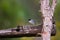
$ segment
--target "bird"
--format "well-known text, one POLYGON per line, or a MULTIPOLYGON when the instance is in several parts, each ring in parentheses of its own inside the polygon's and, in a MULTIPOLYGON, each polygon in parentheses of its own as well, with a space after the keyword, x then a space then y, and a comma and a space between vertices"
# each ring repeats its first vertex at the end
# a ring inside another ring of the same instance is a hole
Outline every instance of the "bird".
POLYGON ((37 24, 36 23, 34 19, 28 19, 28 22, 33 25, 37 24))

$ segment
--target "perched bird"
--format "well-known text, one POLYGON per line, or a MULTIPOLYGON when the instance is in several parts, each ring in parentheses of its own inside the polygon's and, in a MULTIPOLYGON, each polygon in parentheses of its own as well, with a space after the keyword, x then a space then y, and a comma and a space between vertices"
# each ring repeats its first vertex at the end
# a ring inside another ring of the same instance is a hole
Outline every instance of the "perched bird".
POLYGON ((31 19, 28 19, 28 22, 33 25, 37 24, 36 23, 35 20, 31 19))

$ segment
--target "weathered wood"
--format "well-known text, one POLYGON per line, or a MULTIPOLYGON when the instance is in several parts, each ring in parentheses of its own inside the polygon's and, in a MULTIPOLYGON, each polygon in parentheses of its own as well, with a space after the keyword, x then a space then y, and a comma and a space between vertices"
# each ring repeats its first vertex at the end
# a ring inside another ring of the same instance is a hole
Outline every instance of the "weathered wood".
POLYGON ((12 28, 4 30, 0 30, 0 38, 3 37, 25 37, 23 36, 29 37, 36 36, 34 37, 40 36, 42 35, 38 33, 41 33, 42 27, 43 26, 39 25, 37 26, 21 26, 17 28, 12 28), (20 31, 17 31, 18 30, 20 31))
MULTIPOLYGON (((41 25, 33 26, 17 26, 16 28, 12 28, 3 30, 0 30, 0 38, 5 38, 9 37, 9 38, 22 37, 36 37, 35 40, 37 38, 38 40, 38 37, 41 37, 42 27, 42 23, 41 25)), ((51 34, 51 35, 55 36, 55 29, 54 29, 56 27, 52 27, 54 28, 52 29, 53 30, 51 34)), ((53 26, 54 26, 54 25, 53 24, 53 26)))
POLYGON ((56 4, 56 0, 52 0, 53 2, 50 8, 49 2, 50 4, 49 0, 40 0, 41 6, 41 10, 43 18, 43 26, 42 35, 42 39, 45 40, 50 40, 51 35, 51 31, 53 27, 52 18, 53 20, 52 16, 53 18, 53 14, 55 9, 56 4))

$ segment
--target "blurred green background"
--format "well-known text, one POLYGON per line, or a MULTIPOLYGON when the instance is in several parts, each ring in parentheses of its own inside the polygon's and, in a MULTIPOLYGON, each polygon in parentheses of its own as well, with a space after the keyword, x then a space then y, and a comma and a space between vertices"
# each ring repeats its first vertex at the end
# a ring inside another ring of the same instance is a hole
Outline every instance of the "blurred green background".
MULTIPOLYGON (((41 13, 39 13, 39 9, 40 3, 39 5, 39 0, 0 0, 0 29, 5 29, 15 27, 18 25, 32 25, 30 24, 29 24, 28 19, 30 19, 30 18, 35 20, 36 22, 36 24, 40 24, 41 22, 41 13)), ((55 10, 55 14, 54 14, 56 21, 56 26, 57 32, 56 36, 52 37, 51 36, 51 40, 60 40, 60 13, 59 15, 60 11, 60 0, 57 0, 57 5, 55 10)), ((0 40, 33 40, 35 38, 33 37, 23 37, 19 38, 0 38, 0 40)))

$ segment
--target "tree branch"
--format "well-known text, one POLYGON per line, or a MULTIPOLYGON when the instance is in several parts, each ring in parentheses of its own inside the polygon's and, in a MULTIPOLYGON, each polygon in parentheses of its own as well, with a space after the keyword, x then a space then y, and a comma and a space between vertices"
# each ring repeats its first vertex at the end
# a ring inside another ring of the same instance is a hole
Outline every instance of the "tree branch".
POLYGON ((57 0, 53 0, 51 8, 52 17, 54 12, 54 11, 57 4, 57 0))
MULTIPOLYGON (((34 26, 17 26, 16 28, 12 28, 3 30, 0 30, 0 38, 10 38, 21 37, 37 37, 37 39, 35 38, 35 40, 39 39, 38 37, 41 37, 42 27, 43 25, 41 23, 40 25, 34 26)), ((52 28, 51 36, 55 36, 55 33, 56 35, 54 24, 53 26, 53 30, 52 28)), ((54 18, 53 21, 55 24, 54 18)))
POLYGON ((49 0, 42 0, 40 1, 41 3, 41 10, 43 18, 43 26, 42 35, 42 39, 45 40, 50 40, 51 32, 51 31, 53 27, 52 24, 53 26, 52 22, 53 23, 52 21, 53 17, 52 19, 53 15, 53 13, 55 9, 56 4, 56 0, 53 0, 53 2, 51 7, 50 9, 49 0))
POLYGON ((20 26, 18 30, 18 28, 13 28, 2 30, 0 30, 0 38, 7 37, 25 37, 23 36, 29 37, 36 36, 34 37, 41 36, 41 34, 40 34, 42 29, 42 25, 37 25, 39 26, 20 26))

